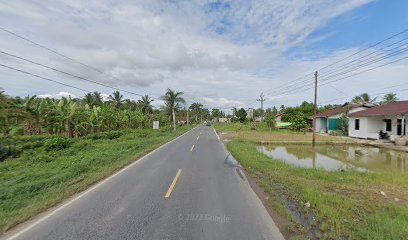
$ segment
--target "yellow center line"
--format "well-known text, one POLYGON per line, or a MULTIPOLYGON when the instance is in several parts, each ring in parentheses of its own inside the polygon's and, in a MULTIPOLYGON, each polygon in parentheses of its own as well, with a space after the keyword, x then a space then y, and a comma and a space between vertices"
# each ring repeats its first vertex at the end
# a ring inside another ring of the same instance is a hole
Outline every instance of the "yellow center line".
POLYGON ((195 146, 196 145, 192 145, 191 149, 189 150, 192 151, 193 151, 193 150, 195 146))
POLYGON ((167 192, 165 196, 165 198, 169 198, 173 190, 174 189, 178 179, 180 175, 182 170, 180 169, 179 169, 174 179, 167 192))

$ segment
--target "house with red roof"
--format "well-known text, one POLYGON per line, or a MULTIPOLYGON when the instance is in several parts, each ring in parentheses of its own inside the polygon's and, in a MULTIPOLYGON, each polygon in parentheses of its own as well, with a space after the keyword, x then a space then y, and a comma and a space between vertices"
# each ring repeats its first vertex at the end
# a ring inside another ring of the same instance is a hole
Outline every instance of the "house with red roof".
POLYGON ((370 104, 364 104, 350 103, 346 103, 341 107, 333 109, 328 110, 317 114, 316 117, 316 132, 326 133, 331 131, 340 130, 339 125, 339 120, 343 115, 348 113, 348 114, 357 112, 365 110, 375 105, 370 104))
POLYGON ((406 116, 408 112, 408 101, 398 101, 398 102, 380 105, 364 110, 348 114, 349 120, 349 136, 351 137, 367 139, 379 139, 387 136, 391 141, 401 136, 406 136, 406 116))

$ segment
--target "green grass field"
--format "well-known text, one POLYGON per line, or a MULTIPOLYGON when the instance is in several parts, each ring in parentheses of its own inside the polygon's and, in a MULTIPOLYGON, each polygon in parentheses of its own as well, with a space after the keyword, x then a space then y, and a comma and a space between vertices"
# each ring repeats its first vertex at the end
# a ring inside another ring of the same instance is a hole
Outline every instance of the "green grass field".
POLYGON ((288 226, 294 234, 302 234, 295 239, 303 239, 307 237, 314 239, 363 239, 378 240, 382 239, 393 240, 407 239, 408 233, 408 174, 387 173, 329 172, 318 169, 305 169, 286 164, 280 161, 274 160, 257 151, 255 142, 245 141, 231 141, 227 146, 232 155, 242 164, 246 171, 269 196, 269 202, 280 214, 290 220, 292 224, 288 226), (386 196, 381 195, 381 191, 385 192, 386 196))
POLYGON ((19 157, 9 158, 0 163, 0 233, 52 206, 60 202, 66 198, 85 189, 94 183, 108 176, 161 145, 187 131, 190 127, 181 127, 175 132, 167 130, 127 130, 111 133, 103 133, 76 139, 69 139, 70 146, 61 150, 47 150, 45 142, 50 136, 19 137, 10 139, 1 139, 0 145, 12 141, 19 150, 19 157))
MULTIPOLYGON (((281 141, 302 142, 311 142, 312 138, 312 133, 296 133, 286 129, 271 129, 266 126, 266 124, 243 124, 239 123, 221 124, 222 123, 214 125, 218 132, 222 133, 223 138, 231 140, 241 140, 257 142, 277 142, 281 141)), ((354 142, 353 140, 342 137, 332 136, 328 136, 316 135, 316 142, 345 142, 354 142)))

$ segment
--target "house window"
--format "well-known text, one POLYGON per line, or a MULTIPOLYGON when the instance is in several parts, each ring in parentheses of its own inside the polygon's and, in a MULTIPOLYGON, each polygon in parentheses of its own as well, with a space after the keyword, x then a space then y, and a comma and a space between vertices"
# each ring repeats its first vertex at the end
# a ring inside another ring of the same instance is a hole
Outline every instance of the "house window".
POLYGON ((392 130, 392 120, 391 119, 387 119, 385 120, 386 126, 386 130, 387 132, 391 132, 392 130))
POLYGON ((360 119, 355 119, 355 130, 359 130, 360 128, 360 119))

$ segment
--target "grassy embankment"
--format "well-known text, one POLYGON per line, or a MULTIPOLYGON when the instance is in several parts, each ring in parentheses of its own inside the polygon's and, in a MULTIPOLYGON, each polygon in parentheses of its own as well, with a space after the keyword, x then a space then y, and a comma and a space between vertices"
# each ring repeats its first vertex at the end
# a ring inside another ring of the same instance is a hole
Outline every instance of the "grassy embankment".
POLYGON ((8 158, 0 164, 0 233, 54 205, 66 198, 85 189, 94 183, 110 175, 121 168, 163 144, 187 131, 190 127, 181 127, 175 133, 168 130, 126 130, 108 133, 102 133, 76 139, 69 139, 69 147, 61 150, 47 150, 43 143, 50 136, 34 136, 0 139, 0 144, 13 141, 20 150, 19 156, 15 158, 8 158))
MULTIPOLYGON (((243 141, 246 135, 240 135, 240 140, 229 142, 227 146, 231 153, 243 166, 247 172, 261 187, 269 197, 268 202, 272 207, 291 222, 287 229, 292 232, 291 236, 301 235, 298 239, 310 238, 317 239, 406 239, 408 235, 408 175, 395 173, 328 172, 318 169, 306 169, 286 164, 280 161, 276 161, 257 151, 254 135, 250 135, 250 141, 243 141), (380 191, 385 192, 386 196, 382 195, 380 191)), ((294 137, 289 133, 272 131, 268 133, 268 139, 275 139, 277 134, 281 140, 287 140, 283 136, 291 136, 291 139, 303 139, 302 135, 294 137)), ((321 142, 329 142, 329 139, 321 139, 321 142)), ((226 128, 234 128, 233 125, 226 128)), ((261 132, 255 134, 266 134, 261 132)))
MULTIPOLYGON (((266 125, 262 124, 248 124, 233 123, 229 124, 215 124, 216 130, 223 134, 223 138, 231 140, 241 140, 257 142, 274 142, 278 141, 299 142, 310 142, 312 138, 312 133, 294 133, 289 130, 285 129, 269 129, 266 125)), ((354 142, 354 141, 343 137, 331 136, 326 136, 316 135, 316 142, 354 142)))

